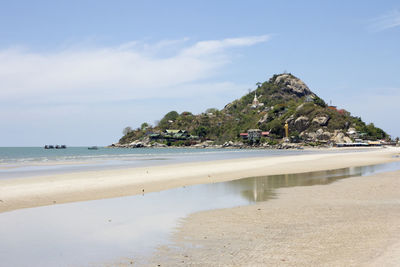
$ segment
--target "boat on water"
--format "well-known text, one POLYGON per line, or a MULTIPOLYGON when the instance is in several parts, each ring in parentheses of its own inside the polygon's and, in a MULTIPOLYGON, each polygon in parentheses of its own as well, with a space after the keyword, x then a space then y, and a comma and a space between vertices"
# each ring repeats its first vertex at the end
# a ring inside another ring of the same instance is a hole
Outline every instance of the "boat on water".
POLYGON ((44 149, 65 149, 67 148, 66 145, 55 145, 57 146, 51 145, 46 145, 45 144, 44 149))
POLYGON ((98 150, 98 147, 96 146, 92 146, 87 148, 90 150, 98 150))

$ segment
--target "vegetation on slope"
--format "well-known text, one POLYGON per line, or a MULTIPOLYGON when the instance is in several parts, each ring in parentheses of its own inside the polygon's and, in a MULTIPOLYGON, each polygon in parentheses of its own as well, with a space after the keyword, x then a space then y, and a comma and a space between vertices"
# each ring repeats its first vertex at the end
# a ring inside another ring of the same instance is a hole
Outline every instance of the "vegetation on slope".
MULTIPOLYGON (((135 130, 126 130, 123 137, 119 140, 119 144, 125 144, 145 137, 153 133, 160 133, 168 129, 178 129, 185 130, 193 136, 197 136, 200 141, 213 140, 217 144, 221 144, 227 141, 236 141, 240 140, 239 134, 252 129, 259 129, 270 133, 267 141, 272 143, 283 138, 285 134, 284 125, 288 122, 290 135, 297 140, 306 142, 313 138, 319 138, 315 133, 325 133, 325 139, 333 140, 339 133, 347 133, 349 129, 358 133, 363 139, 370 140, 384 139, 389 137, 386 133, 372 124, 367 125, 358 117, 354 117, 347 111, 328 106, 325 101, 312 92, 301 80, 291 74, 274 75, 269 81, 258 83, 255 90, 228 104, 221 110, 213 108, 207 110, 203 113, 195 115, 189 112, 181 112, 171 111, 162 118, 156 126, 150 128, 147 123, 135 130), (259 102, 257 106, 252 105, 256 94, 259 102)), ((178 142, 171 145, 182 144, 190 145, 194 142, 178 142)))

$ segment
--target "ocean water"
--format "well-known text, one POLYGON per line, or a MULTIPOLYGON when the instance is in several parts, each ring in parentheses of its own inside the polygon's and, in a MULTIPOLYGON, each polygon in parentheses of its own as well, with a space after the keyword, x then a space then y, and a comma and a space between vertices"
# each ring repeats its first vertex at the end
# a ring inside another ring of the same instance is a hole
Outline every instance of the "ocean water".
MULTIPOLYGON (((276 156, 321 153, 337 153, 337 150, 279 150, 257 149, 206 149, 184 148, 137 148, 133 149, 115 148, 100 148, 97 150, 90 150, 85 147, 69 147, 66 149, 45 149, 42 147, 0 147, 0 179, 5 179, 17 177, 23 177, 79 171, 138 167, 179 163, 189 162, 222 160, 239 158, 258 157, 272 157, 276 156)), ((344 151, 348 152, 357 151, 357 149, 344 151)))

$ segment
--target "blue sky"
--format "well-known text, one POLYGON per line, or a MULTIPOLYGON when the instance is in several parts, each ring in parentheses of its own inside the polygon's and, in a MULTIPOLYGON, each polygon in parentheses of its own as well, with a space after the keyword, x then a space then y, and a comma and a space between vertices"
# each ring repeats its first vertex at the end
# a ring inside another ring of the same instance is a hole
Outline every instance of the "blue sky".
POLYGON ((227 103, 243 95, 259 81, 265 81, 275 73, 291 72, 307 83, 311 90, 326 100, 382 128, 393 136, 400 136, 399 116, 400 110, 400 3, 396 1, 8 1, 4 1, 0 10, 0 146, 40 146, 48 143, 74 145, 107 145, 120 139, 124 126, 138 127, 144 120, 152 124, 170 110, 200 112, 210 107, 222 108, 227 103))

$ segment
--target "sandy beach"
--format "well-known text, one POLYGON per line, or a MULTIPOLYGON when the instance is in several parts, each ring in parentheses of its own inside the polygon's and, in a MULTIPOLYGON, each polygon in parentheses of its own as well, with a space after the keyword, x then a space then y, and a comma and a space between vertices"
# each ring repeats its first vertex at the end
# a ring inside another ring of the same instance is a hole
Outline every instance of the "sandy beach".
POLYGON ((71 202, 90 200, 140 194, 195 184, 212 183, 249 177, 278 174, 285 174, 334 169, 347 167, 377 164, 399 160, 400 159, 393 156, 399 155, 400 151, 398 148, 380 148, 376 149, 367 149, 361 152, 334 153, 256 158, 250 158, 181 164, 113 170, 91 171, 52 175, 40 177, 4 179, 0 181, 0 212, 8 211, 17 209, 71 202))
POLYGON ((400 171, 369 176, 350 178, 328 185, 278 189, 278 198, 253 205, 227 209, 206 211, 193 214, 184 220, 173 236, 173 243, 168 246, 160 247, 157 254, 152 260, 150 266, 232 266, 400 266, 400 171))

